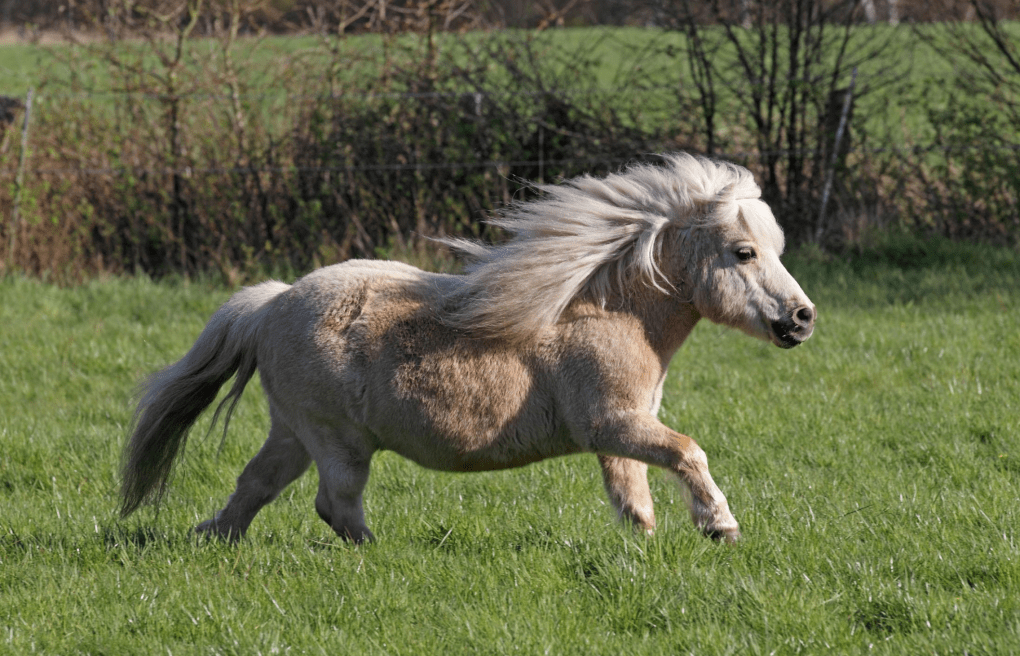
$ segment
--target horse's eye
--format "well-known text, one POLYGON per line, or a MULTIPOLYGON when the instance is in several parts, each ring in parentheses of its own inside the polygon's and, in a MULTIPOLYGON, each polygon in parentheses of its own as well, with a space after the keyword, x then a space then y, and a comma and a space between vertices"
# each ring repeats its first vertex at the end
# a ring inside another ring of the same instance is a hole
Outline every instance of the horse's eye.
POLYGON ((750 248, 741 248, 736 251, 736 255, 739 261, 743 262, 747 262, 752 260, 756 258, 756 253, 754 249, 750 248))

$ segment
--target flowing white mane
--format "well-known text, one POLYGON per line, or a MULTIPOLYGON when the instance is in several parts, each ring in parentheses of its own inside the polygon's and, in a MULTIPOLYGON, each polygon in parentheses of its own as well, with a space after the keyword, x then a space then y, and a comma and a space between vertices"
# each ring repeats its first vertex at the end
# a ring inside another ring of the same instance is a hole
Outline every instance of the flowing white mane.
POLYGON ((470 263, 462 283, 450 296, 448 323, 468 331, 513 339, 532 334, 556 322, 569 303, 580 296, 603 304, 635 284, 647 284, 664 291, 671 286, 657 266, 663 232, 672 225, 682 228, 713 225, 737 218, 739 200, 760 198, 760 190, 747 168, 681 153, 664 155, 664 166, 637 164, 601 179, 586 174, 559 185, 536 185, 545 195, 537 200, 513 205, 491 223, 511 234, 510 241, 492 246, 465 240, 446 240, 447 244, 467 257, 470 263))

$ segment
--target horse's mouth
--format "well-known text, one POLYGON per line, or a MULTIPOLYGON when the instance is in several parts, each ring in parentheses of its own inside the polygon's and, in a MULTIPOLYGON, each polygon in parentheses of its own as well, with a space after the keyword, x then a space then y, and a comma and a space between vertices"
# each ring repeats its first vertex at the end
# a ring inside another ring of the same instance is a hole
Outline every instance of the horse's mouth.
POLYGON ((770 323, 770 333, 771 341, 776 345, 785 349, 793 348, 810 338, 813 333, 815 317, 815 310, 813 306, 802 306, 783 319, 770 323))
POLYGON ((779 333, 774 330, 770 333, 771 341, 777 346, 784 349, 790 349, 802 343, 808 339, 813 332, 813 328, 795 333, 779 333))

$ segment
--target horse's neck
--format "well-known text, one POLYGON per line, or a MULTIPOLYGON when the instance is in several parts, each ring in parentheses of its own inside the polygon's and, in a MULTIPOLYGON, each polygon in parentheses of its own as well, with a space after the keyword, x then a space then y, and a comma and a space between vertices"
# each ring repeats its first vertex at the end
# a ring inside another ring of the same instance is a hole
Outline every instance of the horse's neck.
POLYGON ((665 294, 658 290, 649 288, 637 293, 628 301, 630 312, 634 314, 644 326, 649 345, 656 351, 665 370, 674 354, 687 338, 701 317, 692 304, 683 302, 674 296, 665 294))
POLYGON ((588 316, 601 317, 621 321, 633 326, 635 321, 640 324, 647 346, 654 351, 664 372, 675 353, 689 335, 701 317, 692 304, 683 302, 673 295, 667 295, 652 287, 636 287, 626 296, 608 300, 604 306, 589 299, 576 299, 563 314, 567 320, 588 316))

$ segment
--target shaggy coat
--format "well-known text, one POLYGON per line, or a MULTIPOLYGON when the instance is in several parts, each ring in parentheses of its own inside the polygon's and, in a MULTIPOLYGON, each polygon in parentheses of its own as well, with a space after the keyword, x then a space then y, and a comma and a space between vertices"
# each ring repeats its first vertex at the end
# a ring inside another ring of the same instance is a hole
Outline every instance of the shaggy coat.
POLYGON ((358 542, 373 537, 365 522, 361 501, 373 453, 388 449, 431 469, 465 472, 512 468, 551 457, 583 452, 597 453, 607 493, 621 518, 648 532, 656 526, 646 473, 649 464, 673 471, 687 490, 692 520, 706 535, 735 540, 739 526, 709 472, 705 454, 694 441, 657 421, 663 382, 671 358, 702 316, 789 349, 811 336, 816 309, 780 262, 784 238, 750 173, 743 167, 676 153, 659 166, 638 165, 604 178, 584 176, 556 186, 541 186, 543 198, 509 207, 495 222, 512 237, 500 245, 450 241, 470 262, 465 275, 430 274, 399 262, 354 260, 315 271, 291 285, 271 281, 239 291, 216 312, 188 354, 147 380, 125 456, 122 513, 129 514, 148 498, 161 499, 176 457, 192 424, 232 375, 238 376, 223 404, 227 420, 247 382, 258 371, 269 402, 271 425, 266 444, 244 469, 226 506, 196 530, 231 538, 242 536, 258 511, 315 462, 320 475, 316 511, 341 536, 358 542))

